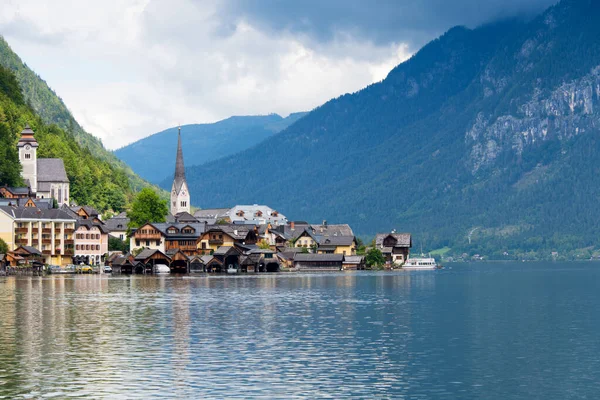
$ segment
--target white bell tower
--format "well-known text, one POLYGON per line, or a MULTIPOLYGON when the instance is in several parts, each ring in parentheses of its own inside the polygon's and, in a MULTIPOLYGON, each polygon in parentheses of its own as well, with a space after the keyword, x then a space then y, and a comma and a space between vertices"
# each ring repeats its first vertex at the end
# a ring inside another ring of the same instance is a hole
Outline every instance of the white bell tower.
POLYGON ((176 161, 176 166, 174 179, 171 192, 171 202, 170 207, 172 215, 176 215, 181 212, 186 212, 190 213, 191 208, 190 205, 190 196, 186 181, 181 140, 181 127, 179 127, 176 161))
POLYGON ((31 192, 36 193, 37 191, 37 153, 38 143, 34 137, 34 131, 27 125, 21 133, 21 137, 17 145, 19 154, 19 158, 22 168, 22 172, 21 174, 23 179, 29 182, 31 192))

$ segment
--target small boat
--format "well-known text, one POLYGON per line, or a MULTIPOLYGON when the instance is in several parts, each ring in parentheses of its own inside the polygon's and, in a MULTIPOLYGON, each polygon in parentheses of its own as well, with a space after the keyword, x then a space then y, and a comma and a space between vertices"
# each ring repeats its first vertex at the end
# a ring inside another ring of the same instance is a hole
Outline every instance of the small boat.
POLYGON ((436 262, 434 258, 409 258, 402 267, 402 269, 409 270, 432 270, 442 268, 436 262))
POLYGON ((227 269, 227 273, 230 274, 237 274, 238 272, 238 268, 233 265, 234 264, 229 264, 227 269))
POLYGON ((166 265, 162 264, 158 264, 156 265, 155 266, 155 274, 170 274, 170 268, 166 265))

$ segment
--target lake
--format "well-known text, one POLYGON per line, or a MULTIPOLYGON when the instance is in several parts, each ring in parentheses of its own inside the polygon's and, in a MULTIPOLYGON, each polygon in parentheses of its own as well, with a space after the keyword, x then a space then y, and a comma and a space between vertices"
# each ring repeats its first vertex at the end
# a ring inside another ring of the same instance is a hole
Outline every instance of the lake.
POLYGON ((0 398, 283 398, 512 399, 568 399, 597 398, 600 391, 600 263, 475 263, 453 264, 441 271, 384 272, 191 277, 97 276, 12 277, 0 278, 0 398))

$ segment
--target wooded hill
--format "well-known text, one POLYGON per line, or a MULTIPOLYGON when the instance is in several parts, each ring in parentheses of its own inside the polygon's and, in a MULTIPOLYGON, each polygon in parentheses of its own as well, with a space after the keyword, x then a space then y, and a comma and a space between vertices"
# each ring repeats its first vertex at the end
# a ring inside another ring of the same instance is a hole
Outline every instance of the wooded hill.
POLYGON ((137 189, 150 185, 137 176, 111 153, 105 149, 100 141, 83 130, 77 123, 60 98, 49 88, 47 84, 25 65, 8 46, 4 39, 0 38, 0 143, 0 185, 22 185, 16 145, 21 131, 27 123, 32 127, 39 143, 38 158, 62 158, 70 181, 71 199, 80 204, 91 205, 101 211, 111 210, 118 212, 125 208, 137 189))

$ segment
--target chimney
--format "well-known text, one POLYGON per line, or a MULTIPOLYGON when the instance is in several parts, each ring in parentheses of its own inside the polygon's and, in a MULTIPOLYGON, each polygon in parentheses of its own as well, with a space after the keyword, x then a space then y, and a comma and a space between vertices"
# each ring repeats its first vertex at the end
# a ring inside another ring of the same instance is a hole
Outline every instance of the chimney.
POLYGON ((289 224, 291 225, 291 229, 292 231, 295 230, 295 222, 293 221, 289 224))

